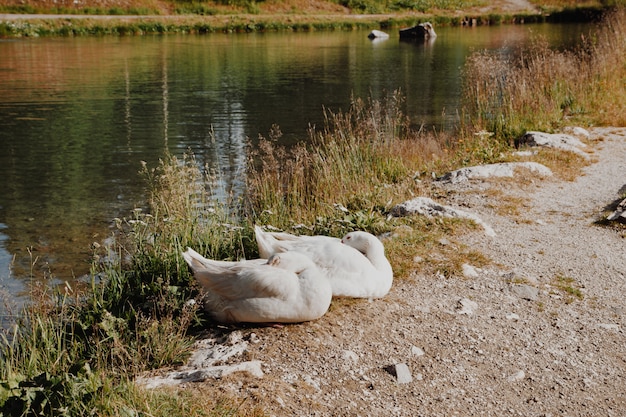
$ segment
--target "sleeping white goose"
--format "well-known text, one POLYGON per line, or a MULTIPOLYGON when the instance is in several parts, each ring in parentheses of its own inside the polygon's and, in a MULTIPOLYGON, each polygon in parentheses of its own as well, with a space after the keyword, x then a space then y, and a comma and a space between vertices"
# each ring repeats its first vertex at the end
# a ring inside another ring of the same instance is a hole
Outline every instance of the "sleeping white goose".
POLYGON ((325 314, 331 303, 332 291, 329 281, 318 267, 306 255, 293 251, 273 255, 268 259, 245 260, 235 262, 210 260, 205 258, 193 250, 188 248, 183 257, 191 269, 195 278, 205 291, 204 308, 215 320, 226 323, 244 322, 261 323, 289 323, 302 322, 316 319, 325 314))
POLYGON ((384 246, 377 237, 369 233, 361 231, 350 232, 341 239, 325 236, 298 236, 285 233, 265 232, 259 226, 255 226, 255 234, 261 257, 266 257, 274 253, 286 252, 295 250, 303 253, 310 257, 327 276, 332 286, 333 296, 338 297, 371 298, 379 298, 385 296, 392 286, 393 276, 392 268, 385 255, 384 246))

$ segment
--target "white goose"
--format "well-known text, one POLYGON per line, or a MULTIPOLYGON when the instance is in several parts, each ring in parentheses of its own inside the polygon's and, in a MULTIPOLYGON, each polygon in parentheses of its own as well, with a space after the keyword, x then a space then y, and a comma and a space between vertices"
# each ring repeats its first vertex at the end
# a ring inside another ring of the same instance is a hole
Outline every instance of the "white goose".
POLYGON ((235 262, 209 260, 203 257, 189 247, 182 255, 191 269, 195 278, 205 291, 204 309, 217 320, 226 323, 244 322, 263 323, 289 323, 302 322, 316 319, 325 314, 331 303, 332 289, 328 280, 319 268, 305 255, 294 251, 276 254, 267 259, 247 260, 235 262))
POLYGON ((298 236, 285 233, 265 232, 259 226, 255 226, 255 234, 261 257, 266 257, 274 253, 288 252, 293 250, 301 252, 310 257, 327 276, 332 286, 333 296, 340 297, 371 298, 379 298, 385 296, 389 291, 392 285, 393 275, 392 267, 385 256, 384 246, 380 240, 372 234, 360 231, 350 232, 341 239, 325 236, 298 236))

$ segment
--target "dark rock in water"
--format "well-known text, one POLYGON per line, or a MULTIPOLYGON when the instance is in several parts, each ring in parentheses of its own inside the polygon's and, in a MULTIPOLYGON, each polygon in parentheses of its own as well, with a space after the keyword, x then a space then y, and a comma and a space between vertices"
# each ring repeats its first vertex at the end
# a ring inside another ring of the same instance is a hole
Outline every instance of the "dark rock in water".
POLYGON ((433 25, 429 22, 425 22, 409 28, 400 29, 399 34, 401 39, 431 39, 436 37, 437 35, 434 30, 433 25))

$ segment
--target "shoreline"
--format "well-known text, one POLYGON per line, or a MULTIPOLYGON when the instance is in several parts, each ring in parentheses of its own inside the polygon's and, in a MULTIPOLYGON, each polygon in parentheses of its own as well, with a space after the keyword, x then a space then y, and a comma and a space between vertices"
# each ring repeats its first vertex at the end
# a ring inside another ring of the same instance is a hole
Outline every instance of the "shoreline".
POLYGON ((0 38, 56 36, 132 35, 179 33, 235 33, 279 31, 306 31, 372 29, 388 30, 394 28, 410 26, 429 21, 436 26, 471 26, 542 23, 585 22, 597 20, 608 9, 604 8, 580 8, 547 13, 536 10, 507 10, 461 11, 439 15, 414 12, 390 14, 352 14, 348 13, 314 14, 282 13, 255 14, 177 15, 116 15, 94 14, 0 14, 0 38))

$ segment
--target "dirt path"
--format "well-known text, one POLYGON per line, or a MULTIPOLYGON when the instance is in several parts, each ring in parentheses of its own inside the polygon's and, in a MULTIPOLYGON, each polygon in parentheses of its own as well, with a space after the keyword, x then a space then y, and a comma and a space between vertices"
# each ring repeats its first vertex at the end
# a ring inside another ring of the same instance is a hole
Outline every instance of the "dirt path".
POLYGON ((502 2, 501 7, 505 10, 511 11, 532 10, 536 9, 533 4, 526 0, 507 0, 502 2))
POLYGON ((476 271, 476 276, 452 277, 418 275, 395 283, 389 295, 382 300, 334 302, 329 312, 318 321, 281 328, 248 328, 222 334, 234 343, 247 345, 247 352, 231 359, 261 361, 262 377, 240 373, 183 386, 204 391, 209 395, 227 394, 246 399, 246 404, 260 404, 270 415, 357 416, 626 416, 626 398, 623 394, 626 380, 626 341, 624 331, 626 316, 626 245, 625 232, 593 225, 607 204, 617 199, 626 179, 626 129, 595 129, 592 133, 594 161, 576 181, 537 180, 529 186, 506 185, 503 194, 494 196, 489 182, 475 182, 470 186, 452 190, 447 204, 460 206, 481 216, 498 234, 490 238, 479 230, 447 244, 472 246, 494 260, 490 266, 476 271), (520 214, 500 216, 497 199, 518 198, 525 206, 520 214))

